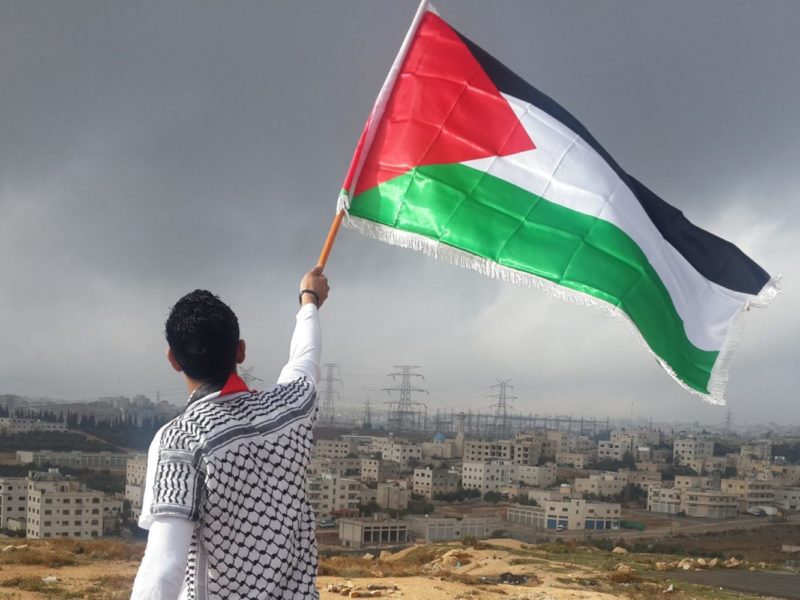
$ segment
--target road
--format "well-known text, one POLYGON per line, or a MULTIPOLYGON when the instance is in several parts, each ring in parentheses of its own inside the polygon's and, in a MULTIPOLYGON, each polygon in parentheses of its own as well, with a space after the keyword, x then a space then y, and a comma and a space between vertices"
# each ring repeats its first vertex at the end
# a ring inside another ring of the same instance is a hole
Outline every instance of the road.
POLYGON ((755 593, 793 600, 800 600, 800 575, 792 573, 785 573, 765 571, 752 572, 741 570, 719 570, 689 571, 680 571, 668 574, 669 579, 678 579, 697 584, 737 591, 755 593))

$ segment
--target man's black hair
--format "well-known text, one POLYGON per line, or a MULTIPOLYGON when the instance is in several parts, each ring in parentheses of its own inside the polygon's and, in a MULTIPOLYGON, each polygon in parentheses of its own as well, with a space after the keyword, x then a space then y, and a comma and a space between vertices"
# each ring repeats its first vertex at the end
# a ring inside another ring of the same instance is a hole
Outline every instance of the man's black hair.
POLYGON ((173 354, 185 373, 194 380, 215 383, 224 383, 235 368, 237 348, 240 334, 238 320, 231 308, 210 292, 205 290, 196 290, 184 296, 172 307, 165 326, 166 339, 173 354))

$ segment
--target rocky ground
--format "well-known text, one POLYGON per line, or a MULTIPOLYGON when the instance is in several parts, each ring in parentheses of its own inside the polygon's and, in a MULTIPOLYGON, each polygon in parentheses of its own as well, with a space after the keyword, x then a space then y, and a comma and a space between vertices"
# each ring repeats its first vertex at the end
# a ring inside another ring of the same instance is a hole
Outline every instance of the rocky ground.
MULTIPOLYGON (((528 544, 506 539, 481 542, 418 545, 393 553, 324 556, 320 564, 319 586, 322 600, 345 597, 360 598, 373 597, 442 600, 532 600, 645 599, 656 598, 729 600, 762 597, 699 586, 678 578, 679 574, 701 570, 744 573, 756 571, 766 574, 776 566, 763 562, 750 562, 743 557, 719 559, 626 551, 623 547, 609 551, 570 543, 528 544)), ((0 540, 0 600, 39 600, 45 598, 116 600, 128 597, 144 545, 110 540, 76 541, 64 539, 51 541, 0 540)))

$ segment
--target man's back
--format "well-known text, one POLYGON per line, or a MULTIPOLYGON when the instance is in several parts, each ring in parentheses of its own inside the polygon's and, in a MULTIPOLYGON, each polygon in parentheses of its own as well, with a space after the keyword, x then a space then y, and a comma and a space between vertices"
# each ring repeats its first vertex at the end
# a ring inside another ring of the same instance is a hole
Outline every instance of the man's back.
POLYGON ((314 598, 317 594, 314 584, 317 562, 313 515, 305 495, 304 478, 310 457, 313 423, 317 408, 313 385, 306 377, 260 392, 247 392, 220 397, 215 394, 192 403, 185 412, 163 428, 158 439, 158 466, 154 474, 153 499, 149 513, 156 515, 183 516, 200 522, 191 544, 186 575, 187 598, 314 598))

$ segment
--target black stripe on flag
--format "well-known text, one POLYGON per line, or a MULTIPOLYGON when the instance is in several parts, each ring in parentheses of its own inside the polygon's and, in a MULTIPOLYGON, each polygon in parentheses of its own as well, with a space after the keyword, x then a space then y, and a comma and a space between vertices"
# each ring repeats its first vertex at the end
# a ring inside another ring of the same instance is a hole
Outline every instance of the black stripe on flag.
POLYGON ((663 200, 637 180, 626 173, 577 119, 551 98, 538 90, 513 72, 484 50, 456 31, 500 92, 529 103, 562 123, 582 138, 603 157, 636 196, 645 211, 664 238, 685 257, 692 266, 707 279, 726 288, 756 296, 770 279, 769 274, 733 244, 692 224, 680 211, 663 200))

